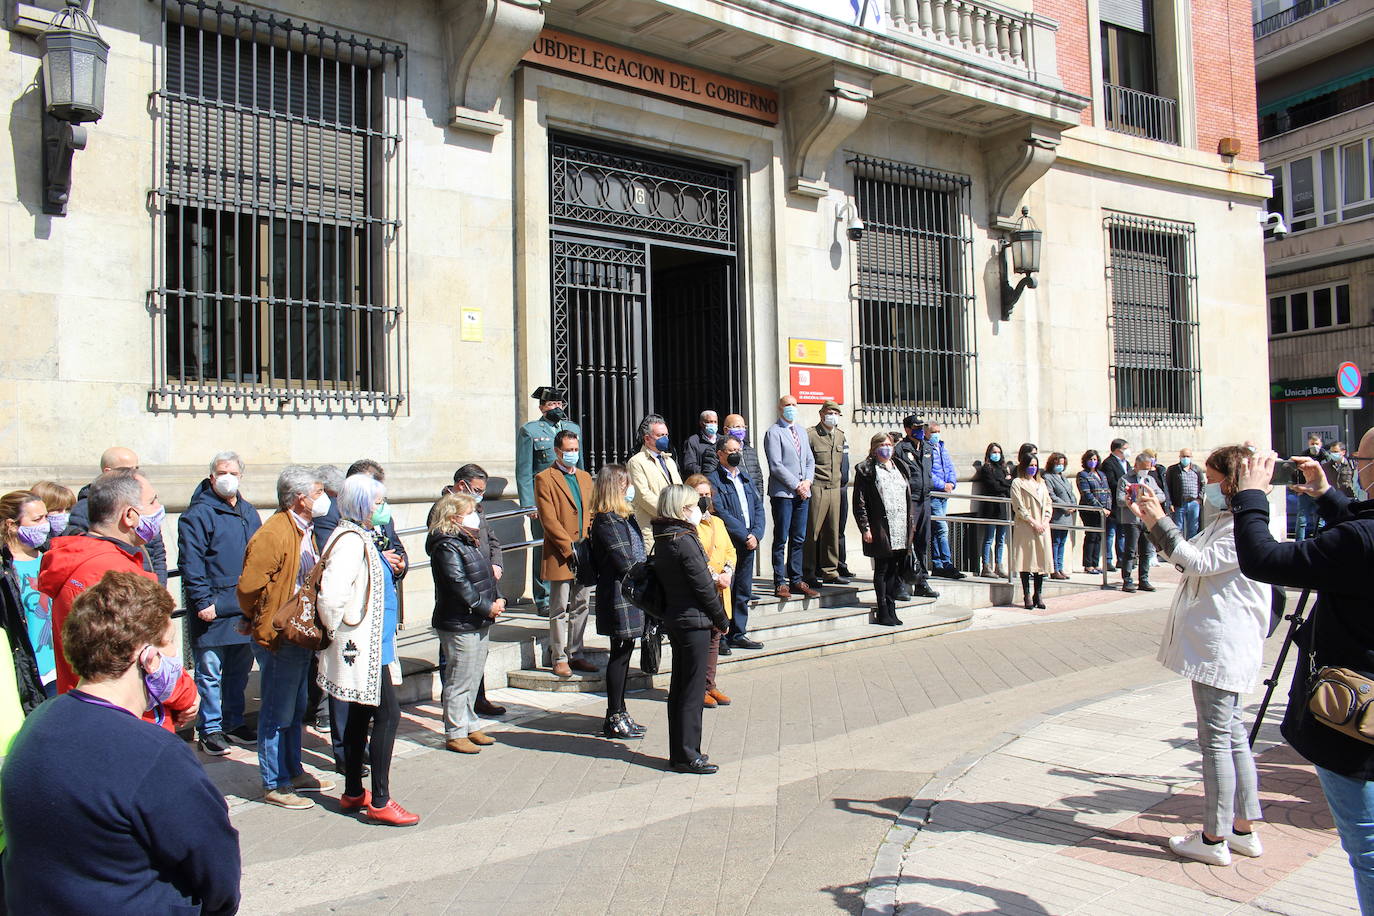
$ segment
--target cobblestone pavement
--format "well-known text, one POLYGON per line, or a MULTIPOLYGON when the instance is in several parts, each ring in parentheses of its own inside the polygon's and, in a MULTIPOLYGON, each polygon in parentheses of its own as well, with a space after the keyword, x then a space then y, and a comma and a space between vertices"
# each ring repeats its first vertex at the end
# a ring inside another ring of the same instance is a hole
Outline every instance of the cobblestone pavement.
POLYGON ((1176 858, 1167 848, 1168 837, 1199 829, 1203 803, 1189 683, 1177 678, 1153 687, 1127 691, 1050 715, 974 761, 960 760, 931 780, 902 815, 879 852, 867 894, 868 912, 923 916, 995 912, 1025 916, 1036 914, 1333 914, 1358 912, 1349 864, 1339 844, 1312 768, 1278 740, 1282 701, 1267 719, 1256 748, 1265 821, 1257 828, 1266 849, 1260 858, 1234 857, 1231 867, 1213 867, 1176 858))
MULTIPOLYGON (((1052 600, 1047 618, 1005 609, 985 612, 982 629, 734 673, 720 686, 735 699, 730 707, 706 711, 705 749, 722 770, 712 778, 666 773, 662 757, 666 726, 661 690, 631 695, 630 712, 651 729, 644 741, 619 743, 598 738, 604 698, 493 691, 514 714, 488 730, 499 742, 473 758, 443 751, 436 705, 409 706, 392 774, 393 796, 424 817, 418 828, 398 830, 367 825, 339 812, 335 797, 306 812, 285 811, 260 804, 255 757, 237 749, 228 758, 207 760, 207 768, 228 797, 243 842, 245 912, 552 913, 856 913, 899 872, 874 870, 875 853, 892 854, 890 831, 935 773, 1009 733, 1037 714, 1170 678, 1153 660, 1170 591, 1085 602, 1077 595, 1052 600)), ((327 746, 311 732, 306 762, 320 768, 329 762, 327 746)), ((983 873, 953 865, 945 879, 977 886, 983 873)), ((1044 800, 1011 791, 1001 800, 1031 806, 1044 800)), ((1138 808, 1117 808, 1117 822, 1148 808, 1143 794, 1138 808)), ((1075 794, 1094 791, 1087 774, 1075 794)))

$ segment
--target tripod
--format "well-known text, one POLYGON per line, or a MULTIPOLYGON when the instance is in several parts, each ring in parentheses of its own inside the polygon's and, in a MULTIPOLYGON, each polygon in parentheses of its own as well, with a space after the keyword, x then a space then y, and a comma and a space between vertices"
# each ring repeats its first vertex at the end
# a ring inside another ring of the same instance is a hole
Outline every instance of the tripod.
POLYGON ((1304 589, 1301 594, 1295 612, 1282 616, 1289 621, 1289 628, 1278 656, 1271 676, 1265 679, 1266 691, 1255 721, 1249 736, 1249 744, 1253 748, 1284 666, 1289 651, 1294 642, 1296 633, 1304 621, 1304 614, 1310 595, 1310 589, 1304 589))

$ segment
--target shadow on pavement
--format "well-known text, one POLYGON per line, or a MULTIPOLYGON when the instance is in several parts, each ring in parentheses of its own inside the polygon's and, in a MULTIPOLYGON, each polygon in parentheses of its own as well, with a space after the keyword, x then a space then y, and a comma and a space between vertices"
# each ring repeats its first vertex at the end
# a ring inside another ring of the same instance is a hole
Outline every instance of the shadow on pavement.
POLYGON ((836 798, 832 800, 835 808, 847 813, 864 815, 885 820, 892 820, 901 814, 909 804, 911 799, 907 797, 893 796, 880 799, 872 799, 836 798))
MULTIPOLYGON (((1035 900, 1020 892, 951 879, 903 877, 898 880, 897 906, 891 911, 907 916, 987 916, 1014 912, 1021 916, 1049 916, 1050 911, 1035 900), (937 889, 984 898, 992 904, 985 909, 974 909, 962 904, 953 910, 923 905, 913 897, 913 891, 918 888, 937 889)), ((821 888, 824 892, 831 895, 837 907, 845 912, 860 913, 864 908, 864 897, 871 882, 857 882, 852 884, 821 888)), ((877 885, 890 884, 894 878, 875 878, 871 883, 877 885)), ((885 911, 886 907, 877 907, 879 912, 885 911)))
MULTIPOLYGON (((574 734, 553 731, 513 730, 500 732, 500 743, 504 745, 548 753, 616 760, 656 770, 667 770, 666 759, 645 756, 625 743, 616 742, 589 734, 574 734)), ((596 720, 599 729, 600 719, 596 720)), ((585 719, 590 717, 573 717, 585 719)))

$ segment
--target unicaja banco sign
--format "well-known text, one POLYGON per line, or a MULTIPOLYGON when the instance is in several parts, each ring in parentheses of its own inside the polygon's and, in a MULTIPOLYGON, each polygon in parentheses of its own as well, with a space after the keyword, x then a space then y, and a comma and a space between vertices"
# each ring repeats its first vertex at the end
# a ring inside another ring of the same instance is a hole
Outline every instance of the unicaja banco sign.
POLYGON ((770 125, 777 125, 779 118, 779 95, 771 89, 580 36, 545 28, 523 59, 525 64, 576 75, 631 90, 675 100, 770 125))

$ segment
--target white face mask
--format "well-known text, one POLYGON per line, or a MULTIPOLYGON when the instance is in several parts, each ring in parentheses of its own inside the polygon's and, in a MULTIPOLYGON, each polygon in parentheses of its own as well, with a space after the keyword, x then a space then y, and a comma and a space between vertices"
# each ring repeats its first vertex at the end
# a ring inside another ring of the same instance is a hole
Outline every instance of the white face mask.
POLYGON ((703 518, 703 514, 698 506, 694 505, 688 509, 685 519, 687 523, 693 526, 699 525, 703 518))
POLYGON ((462 526, 471 529, 475 529, 479 528, 481 519, 477 512, 473 512, 465 515, 461 518, 460 522, 462 526))
POLYGON ((633 501, 636 495, 636 491, 633 485, 628 485, 625 492, 625 500, 628 502, 633 501))
POLYGON ((837 426, 839 419, 839 415, 831 413, 826 415, 823 419, 824 425, 831 428, 837 426))
POLYGON ((214 492, 221 497, 227 499, 232 497, 239 491, 239 478, 235 474, 223 473, 213 477, 212 486, 214 492))
POLYGON ((326 515, 330 510, 332 505, 329 494, 322 492, 318 498, 314 501, 311 511, 311 518, 320 518, 326 515))
POLYGON ((1204 498, 1208 505, 1220 511, 1224 511, 1228 508, 1226 497, 1222 490, 1222 486, 1220 482, 1215 483, 1207 483, 1204 488, 1204 498))

